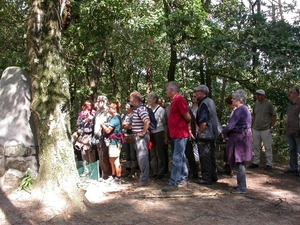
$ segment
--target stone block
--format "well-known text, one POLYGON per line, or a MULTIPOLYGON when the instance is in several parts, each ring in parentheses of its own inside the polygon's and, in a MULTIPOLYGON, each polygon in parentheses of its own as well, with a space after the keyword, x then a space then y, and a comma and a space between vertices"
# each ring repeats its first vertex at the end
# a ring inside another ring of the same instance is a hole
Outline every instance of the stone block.
POLYGON ((6 189, 12 188, 13 189, 17 189, 19 185, 19 184, 23 178, 24 177, 26 176, 26 171, 25 173, 21 172, 18 170, 13 169, 9 169, 5 174, 2 181, 6 189))
POLYGON ((8 146, 4 147, 4 155, 7 157, 13 157, 26 156, 28 155, 28 151, 26 147, 22 145, 16 145, 14 146, 8 146))
POLYGON ((6 158, 6 160, 5 167, 9 169, 13 169, 21 171, 21 172, 25 172, 27 169, 28 168, 26 164, 25 158, 21 157, 8 157, 10 158, 6 158))

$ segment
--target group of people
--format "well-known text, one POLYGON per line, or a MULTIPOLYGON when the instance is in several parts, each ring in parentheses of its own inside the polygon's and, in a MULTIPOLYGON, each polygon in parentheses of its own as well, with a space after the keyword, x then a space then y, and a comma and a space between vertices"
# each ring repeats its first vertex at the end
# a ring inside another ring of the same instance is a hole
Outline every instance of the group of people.
MULTIPOLYGON (((249 166, 249 168, 258 168, 260 163, 260 153, 263 147, 264 148, 266 157, 266 161, 265 170, 272 170, 273 166, 272 134, 275 128, 276 118, 276 113, 273 104, 266 98, 266 94, 264 90, 260 89, 255 92, 256 100, 253 107, 252 131, 253 139, 252 147, 254 152, 254 156, 252 162, 249 166)), ((289 154, 290 168, 284 171, 285 174, 294 173, 299 176, 298 163, 298 155, 300 152, 300 142, 299 138, 300 126, 300 111, 299 88, 294 87, 289 90, 289 98, 290 102, 287 108, 287 126, 286 133, 289 146, 289 154)))
POLYGON ((94 104, 90 101, 85 101, 81 111, 78 116, 77 125, 78 129, 72 136, 75 150, 78 154, 77 155, 82 159, 84 170, 81 176, 87 176, 90 172, 87 165, 89 163, 95 162, 98 156, 101 166, 102 175, 108 182, 114 182, 117 184, 121 184, 121 177, 122 167, 119 158, 122 146, 122 120, 120 114, 121 106, 118 101, 112 101, 107 105, 108 100, 106 96, 98 96, 94 104))
MULTIPOLYGON (((96 146, 102 172, 102 177, 105 182, 110 182, 121 185, 122 168, 120 162, 120 152, 123 147, 126 157, 126 168, 123 176, 131 177, 136 176, 139 170, 138 182, 133 184, 137 187, 148 185, 150 178, 163 179, 169 171, 168 143, 170 143, 172 152, 172 167, 168 185, 161 190, 167 192, 187 187, 189 174, 196 178, 196 182, 201 185, 210 185, 218 181, 216 160, 215 155, 217 138, 222 138, 226 140, 225 160, 225 167, 236 170, 237 187, 233 188, 231 194, 243 194, 247 192, 246 177, 246 162, 253 161, 248 168, 255 168, 259 167, 262 145, 266 153, 266 170, 272 169, 273 165, 272 142, 272 134, 276 121, 276 113, 272 104, 266 97, 265 91, 260 89, 255 92, 256 99, 252 114, 246 105, 247 93, 243 90, 236 90, 225 101, 232 110, 227 126, 223 129, 218 119, 215 103, 209 96, 209 88, 205 85, 200 85, 194 89, 192 96, 192 104, 189 108, 187 99, 180 94, 179 85, 174 81, 166 83, 166 95, 170 98, 171 104, 167 107, 165 99, 160 99, 155 92, 149 93, 147 97, 148 108, 145 103, 145 98, 137 91, 131 92, 125 106, 126 112, 120 114, 120 102, 114 101, 107 104, 107 96, 98 96, 94 110, 89 106, 93 104, 89 100, 85 102, 78 117, 78 131, 75 140, 88 136, 91 141, 78 146, 74 145, 81 153, 85 168, 83 176, 89 172, 85 165, 96 159, 96 151, 92 150, 92 142, 96 140, 96 146), (155 129, 150 129, 151 118, 149 114, 149 109, 153 112, 157 124, 155 129), (121 134, 125 134, 126 142, 122 140, 121 134), (201 172, 201 178, 198 177, 199 167, 201 172)), ((290 149, 290 169, 285 173, 298 173, 298 154, 300 150, 299 137, 295 135, 299 131, 300 117, 299 89, 291 88, 289 94, 291 102, 288 107, 287 126, 287 136, 290 149)))

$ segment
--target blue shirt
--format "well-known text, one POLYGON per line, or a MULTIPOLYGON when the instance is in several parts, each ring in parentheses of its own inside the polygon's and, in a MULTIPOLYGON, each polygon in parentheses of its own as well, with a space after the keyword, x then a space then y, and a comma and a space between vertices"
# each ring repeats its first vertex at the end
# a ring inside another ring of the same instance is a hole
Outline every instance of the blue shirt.
MULTIPOLYGON (((117 116, 112 117, 109 122, 108 124, 109 126, 114 128, 113 132, 111 133, 117 134, 122 132, 121 119, 120 115, 115 115, 117 116)), ((119 140, 111 139, 111 143, 109 144, 114 145, 118 144, 116 143, 121 143, 121 140, 119 140)))
MULTIPOLYGON (((206 104, 204 104, 200 105, 200 106, 197 113, 197 125, 199 125, 201 123, 207 123, 209 120, 209 113, 208 108, 206 104)), ((202 102, 198 103, 201 104, 201 103, 202 102)))

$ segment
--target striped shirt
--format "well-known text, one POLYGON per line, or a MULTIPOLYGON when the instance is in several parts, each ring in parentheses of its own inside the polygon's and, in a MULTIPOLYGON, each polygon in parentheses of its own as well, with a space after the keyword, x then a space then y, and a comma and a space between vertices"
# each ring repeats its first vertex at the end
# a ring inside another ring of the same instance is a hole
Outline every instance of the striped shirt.
POLYGON ((145 106, 141 105, 142 106, 138 106, 133 112, 131 127, 132 127, 132 132, 135 133, 143 132, 144 125, 144 121, 148 120, 146 119, 150 120, 150 118, 147 110, 145 106))

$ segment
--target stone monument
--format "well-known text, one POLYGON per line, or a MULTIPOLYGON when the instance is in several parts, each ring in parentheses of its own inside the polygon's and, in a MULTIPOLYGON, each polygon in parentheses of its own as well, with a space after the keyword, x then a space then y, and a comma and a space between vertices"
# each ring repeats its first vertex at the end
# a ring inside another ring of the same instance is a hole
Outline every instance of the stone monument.
POLYGON ((33 173, 37 174, 38 168, 38 146, 33 122, 31 118, 30 104, 31 102, 31 83, 29 75, 22 69, 18 67, 9 67, 4 70, 0 80, 0 159, 0 185, 16 186, 26 174, 26 172, 29 168, 33 173))

